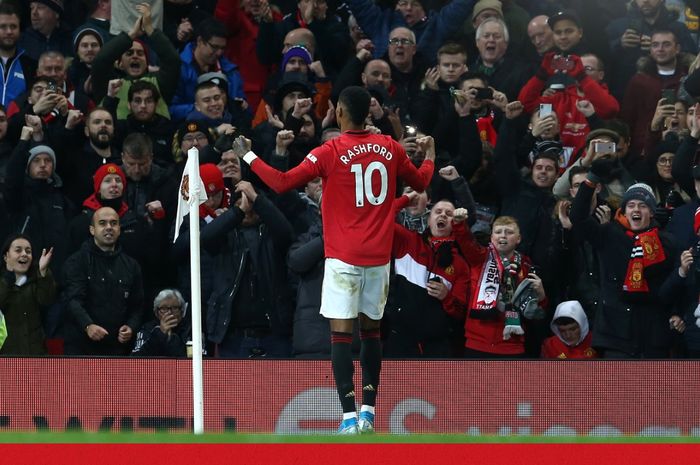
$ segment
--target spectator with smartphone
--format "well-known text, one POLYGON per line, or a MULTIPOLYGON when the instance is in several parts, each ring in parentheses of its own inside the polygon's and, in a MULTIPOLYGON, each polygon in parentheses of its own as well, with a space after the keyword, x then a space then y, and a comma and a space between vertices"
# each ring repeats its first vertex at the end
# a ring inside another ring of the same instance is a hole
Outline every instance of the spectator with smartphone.
POLYGON ((602 189, 600 193, 600 198, 610 203, 613 207, 617 207, 625 191, 636 182, 634 178, 624 166, 617 150, 617 144, 620 138, 616 132, 605 128, 601 128, 590 132, 586 139, 585 150, 581 157, 572 164, 557 181, 554 185, 553 190, 554 195, 559 198, 566 198, 569 194, 570 185, 568 171, 577 165, 590 169, 594 163, 605 163, 609 169, 609 176, 601 183, 602 189))
MULTIPOLYGON (((554 209, 556 202, 551 190, 559 174, 559 155, 549 150, 542 150, 534 157, 527 174, 522 174, 517 163, 517 147, 526 129, 527 119, 523 112, 523 105, 517 101, 509 103, 506 107, 504 120, 499 129, 499 135, 494 156, 494 169, 496 173, 496 186, 502 200, 500 213, 516 219, 522 238, 518 245, 518 251, 530 257, 534 263, 549 264, 558 263, 560 254, 559 245, 553 242, 556 229, 554 223, 554 209)), ((560 292, 560 276, 554 264, 542 269, 541 278, 549 294, 556 295, 560 292)), ((537 329, 529 333, 527 350, 529 355, 535 357, 539 356, 541 342, 547 331, 546 324, 535 323, 537 329)))
MULTIPOLYGON (((518 98, 525 106, 526 111, 533 113, 538 106, 549 104, 558 117, 560 126, 560 139, 563 145, 570 148, 572 156, 563 163, 562 168, 566 168, 575 160, 579 150, 584 146, 586 135, 597 123, 590 118, 607 119, 615 117, 619 110, 619 103, 608 91, 606 85, 598 80, 598 74, 586 68, 596 63, 596 72, 600 68, 600 60, 592 55, 587 55, 588 66, 581 57, 572 54, 565 56, 556 52, 548 52, 544 57, 539 69, 521 90, 518 98)), ((557 22, 557 27, 571 20, 557 22)))
MULTIPOLYGON (((689 106, 688 102, 677 98, 675 92, 671 89, 664 89, 662 92, 662 97, 658 102, 650 124, 650 129, 645 140, 642 154, 645 156, 653 151, 656 145, 662 142, 671 140, 679 142, 688 132, 688 114, 689 106)), ((650 166, 652 173, 655 167, 650 166)))
MULTIPOLYGON (((582 166, 573 166, 566 174, 571 186, 567 197, 558 201, 555 211, 557 218, 558 236, 555 242, 562 244, 562 261, 568 265, 560 266, 566 283, 562 299, 579 301, 589 322, 593 324, 600 293, 599 277, 600 273, 599 260, 590 243, 584 240, 578 233, 574 231, 570 216, 572 203, 582 183, 586 180, 589 168, 582 166)), ((609 222, 612 218, 613 210, 599 195, 603 185, 598 185, 592 198, 589 211, 591 216, 601 224, 609 222)))
POLYGON ((650 53, 652 41, 652 32, 659 30, 666 30, 673 34, 679 47, 679 51, 693 54, 697 53, 697 46, 684 23, 680 23, 662 0, 634 0, 630 5, 627 16, 612 21, 606 28, 606 33, 609 41, 612 54, 612 61, 615 65, 612 70, 611 79, 611 87, 614 95, 619 99, 623 97, 625 89, 636 71, 638 59, 650 53))
POLYGON ((621 118, 630 125, 632 136, 632 152, 640 152, 642 148, 650 127, 658 102, 662 97, 662 91, 665 89, 677 92, 679 88, 681 79, 687 73, 687 68, 680 58, 681 46, 675 33, 669 29, 653 31, 651 37, 649 58, 640 62, 640 71, 631 78, 625 89, 621 107, 621 118))
POLYGON ((459 116, 455 110, 455 102, 457 98, 454 94, 455 89, 459 89, 463 79, 463 75, 467 70, 467 53, 461 45, 454 43, 447 43, 438 50, 437 66, 426 71, 421 91, 412 98, 411 107, 412 119, 421 131, 426 134, 432 134, 435 140, 437 151, 448 151, 453 159, 458 153, 458 139, 453 136, 458 130, 458 120, 459 116))
POLYGON ((525 83, 532 72, 528 65, 517 58, 507 53, 510 41, 509 32, 504 20, 492 17, 484 20, 476 30, 476 45, 480 55, 470 64, 469 69, 484 74, 488 79, 490 85, 504 93, 510 101, 517 99, 518 91, 525 83))

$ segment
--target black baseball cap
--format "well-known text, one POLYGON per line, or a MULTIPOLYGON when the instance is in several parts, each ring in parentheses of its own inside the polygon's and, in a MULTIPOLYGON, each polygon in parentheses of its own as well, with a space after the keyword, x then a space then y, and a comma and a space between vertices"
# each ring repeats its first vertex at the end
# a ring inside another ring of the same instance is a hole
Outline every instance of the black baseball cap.
POLYGON ((569 20, 576 24, 581 29, 581 23, 580 19, 578 15, 575 11, 571 10, 564 10, 560 11, 554 15, 549 17, 547 22, 550 28, 553 29, 556 23, 563 20, 569 20))

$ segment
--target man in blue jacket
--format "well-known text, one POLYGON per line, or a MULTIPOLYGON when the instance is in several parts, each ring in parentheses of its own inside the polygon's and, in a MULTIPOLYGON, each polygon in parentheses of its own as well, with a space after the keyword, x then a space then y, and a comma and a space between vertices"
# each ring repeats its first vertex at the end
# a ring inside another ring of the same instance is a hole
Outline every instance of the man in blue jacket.
POLYGON ((453 0, 438 11, 428 11, 427 5, 424 5, 425 0, 398 0, 395 9, 383 8, 377 5, 371 0, 349 0, 347 3, 361 28, 371 39, 375 47, 374 56, 381 57, 386 53, 388 45, 388 39, 390 31, 399 26, 405 26, 415 33, 417 41, 417 50, 425 57, 434 62, 438 49, 445 40, 461 30, 464 21, 468 19, 472 11, 475 0, 453 0))
POLYGON ((180 54, 181 68, 178 86, 170 107, 171 118, 175 121, 183 121, 194 109, 194 97, 198 77, 202 74, 212 72, 220 72, 226 75, 228 82, 228 99, 243 99, 247 109, 243 89, 243 81, 238 70, 238 66, 222 56, 227 44, 227 31, 223 24, 213 19, 208 19, 201 22, 197 28, 199 32, 194 42, 187 45, 180 54))

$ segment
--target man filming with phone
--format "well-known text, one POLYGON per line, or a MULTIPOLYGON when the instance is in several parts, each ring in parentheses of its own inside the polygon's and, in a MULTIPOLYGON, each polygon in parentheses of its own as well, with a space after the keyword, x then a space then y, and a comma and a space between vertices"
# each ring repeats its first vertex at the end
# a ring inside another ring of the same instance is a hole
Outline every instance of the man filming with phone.
MULTIPOLYGON (((599 57, 591 54, 577 55, 583 49, 581 43, 583 32, 577 15, 572 12, 562 12, 548 19, 553 32, 556 50, 545 54, 539 69, 521 90, 518 98, 523 104, 527 112, 532 113, 544 104, 550 104, 560 123, 560 136, 562 144, 575 154, 585 145, 586 136, 595 124, 594 118, 610 119, 616 116, 619 111, 619 103, 609 92, 606 85, 601 82, 603 65, 599 57)), ((572 157, 563 161, 563 169, 576 159, 572 157)))
POLYGON ((559 177, 553 188, 554 195, 559 198, 567 198, 571 185, 569 179, 569 172, 575 165, 590 169, 594 166, 604 166, 608 176, 600 182, 601 190, 599 198, 604 200, 614 207, 619 206, 620 200, 628 188, 635 183, 634 177, 627 171, 618 155, 617 147, 620 137, 616 132, 608 129, 598 129, 590 132, 587 138, 586 149, 584 155, 571 165, 563 175, 559 177))
POLYGON ((631 149, 632 153, 639 153, 650 130, 650 126, 659 100, 664 96, 667 100, 674 98, 679 87, 681 78, 687 73, 687 68, 679 60, 681 46, 675 33, 670 30, 657 30, 651 34, 651 47, 648 59, 640 60, 640 71, 634 75, 627 85, 621 107, 621 117, 631 128, 632 142, 631 149))

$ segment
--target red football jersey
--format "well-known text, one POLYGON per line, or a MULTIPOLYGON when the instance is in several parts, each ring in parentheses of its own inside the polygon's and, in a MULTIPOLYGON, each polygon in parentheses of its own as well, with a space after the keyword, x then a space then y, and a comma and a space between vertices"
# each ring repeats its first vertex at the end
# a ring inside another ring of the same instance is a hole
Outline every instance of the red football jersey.
POLYGON ((278 193, 300 186, 319 176, 323 179, 322 214, 326 258, 335 258, 356 266, 374 266, 388 263, 391 256, 394 217, 393 202, 396 191, 397 177, 401 178, 418 191, 424 191, 432 177, 434 166, 433 161, 425 160, 419 170, 415 168, 401 145, 388 136, 371 134, 367 131, 346 131, 340 136, 312 150, 298 166, 285 173, 279 172, 258 159, 252 162, 251 168, 264 182, 278 193))

